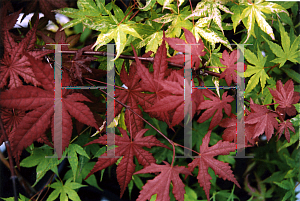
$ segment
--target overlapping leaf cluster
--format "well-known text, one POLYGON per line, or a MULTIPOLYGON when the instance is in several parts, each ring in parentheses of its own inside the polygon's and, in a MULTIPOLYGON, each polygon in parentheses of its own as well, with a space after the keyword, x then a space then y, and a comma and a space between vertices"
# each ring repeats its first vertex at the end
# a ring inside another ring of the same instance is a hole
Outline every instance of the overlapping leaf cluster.
MULTIPOLYGON (((20 155, 25 148, 31 152, 31 156, 22 161, 20 165, 24 167, 37 166, 37 178, 35 184, 50 170, 58 174, 57 166, 62 160, 52 159, 47 166, 45 156, 49 154, 54 141, 54 74, 52 66, 43 59, 54 51, 50 50, 37 50, 37 34, 46 43, 70 43, 75 48, 81 34, 74 35, 67 38, 63 30, 81 24, 85 27, 100 32, 95 42, 76 51, 74 56, 63 55, 62 86, 73 86, 91 83, 85 79, 94 75, 96 81, 101 80, 104 72, 90 67, 89 62, 98 58, 85 55, 86 51, 101 49, 105 45, 114 40, 116 47, 115 63, 122 66, 116 69, 118 83, 115 92, 115 101, 106 104, 115 106, 114 121, 118 126, 117 132, 102 135, 106 127, 111 128, 100 116, 104 117, 103 105, 104 99, 95 97, 94 93, 62 89, 62 144, 63 156, 69 155, 70 170, 64 178, 65 182, 57 181, 49 186, 54 189, 47 200, 54 200, 60 195, 60 200, 80 200, 75 190, 84 186, 80 184, 84 177, 88 184, 99 188, 94 173, 117 164, 116 172, 121 198, 128 186, 131 193, 133 181, 139 174, 156 173, 155 179, 148 179, 136 200, 141 201, 155 199, 165 201, 173 199, 182 201, 187 199, 187 182, 180 175, 197 177, 199 185, 205 191, 200 195, 209 200, 216 183, 216 177, 231 181, 240 188, 242 180, 234 176, 228 161, 221 159, 223 155, 228 155, 236 150, 236 126, 243 124, 245 128, 245 147, 253 147, 260 142, 263 135, 271 144, 273 133, 278 134, 277 144, 279 151, 294 144, 297 138, 295 127, 298 119, 296 106, 300 99, 294 81, 298 82, 289 65, 299 63, 297 43, 299 39, 291 29, 289 37, 280 19, 276 22, 280 32, 282 49, 275 42, 275 35, 267 19, 274 14, 279 17, 294 5, 281 5, 269 2, 258 1, 245 3, 225 3, 211 0, 199 2, 194 10, 184 1, 147 0, 145 5, 138 0, 124 12, 113 2, 106 4, 105 0, 77 0, 77 8, 63 8, 55 11, 74 18, 57 31, 54 38, 47 36, 47 32, 37 32, 40 20, 36 20, 32 28, 23 38, 11 33, 12 24, 8 24, 2 28, 4 52, 0 68, 0 97, 1 115, 15 159, 19 163, 20 155), (174 159, 182 142, 176 142, 176 131, 189 121, 202 126, 207 125, 204 135, 195 133, 202 142, 196 142, 197 147, 192 147, 196 154, 190 162, 174 159), (246 29, 245 42, 259 38, 253 47, 245 49, 244 54, 237 49, 233 50, 225 36, 226 30, 235 30, 242 20, 246 29), (246 76, 245 114, 236 114, 234 110, 235 93, 240 91, 219 89, 219 84, 240 88, 246 76), (145 125, 145 116, 149 116, 159 127, 158 120, 163 125, 168 125, 175 134, 172 138, 158 128, 153 136, 145 125), (101 134, 98 139, 91 140, 90 135, 74 136, 72 117, 77 121, 76 129, 79 134, 83 124, 96 128, 101 134), (160 159, 164 164, 158 163, 157 153, 162 150, 174 156, 160 159), (284 73, 293 79, 274 80, 271 75, 284 73), (120 61, 120 55, 125 59, 129 51, 135 57, 132 63, 120 61), (204 86, 212 83, 217 88, 216 93, 204 86), (92 155, 99 156, 98 162, 88 162, 92 155), (224 23, 224 16, 231 16, 232 24, 224 23), (223 48, 214 49, 217 42, 223 44, 230 52, 223 48), (222 137, 215 132, 221 127, 225 128, 222 137), (32 143, 36 141, 47 145, 38 148, 32 143), (139 57, 140 48, 146 47, 146 53, 139 57), (185 78, 187 70, 191 70, 190 81, 185 78), (283 132, 286 140, 282 146, 280 138, 283 132), (240 61, 241 55, 247 59, 247 65, 240 61), (263 56, 263 50, 274 55, 263 56), (80 164, 77 155, 87 165, 80 164), (192 69, 184 68, 189 63, 192 69), (115 146, 110 146, 112 138, 115 146), (263 39, 265 45, 258 43, 263 39), (276 65, 269 67, 270 62, 276 65), (226 13, 222 16, 220 10, 226 13)), ((292 190, 297 170, 292 170, 299 158, 295 160, 290 158, 296 155, 295 150, 292 155, 286 152, 282 159, 291 169, 279 167, 284 177, 282 182, 277 178, 269 181, 286 190, 292 190)), ((65 3, 51 3, 47 9, 42 6, 49 2, 45 0, 38 3, 47 18, 54 20, 48 9, 66 7, 65 3)), ((6 10, 11 7, 7 4, 2 8, 5 21, 15 21, 18 12, 8 16, 6 10)), ((247 181, 246 186, 252 195, 270 195, 263 190, 257 192, 247 181)), ((292 193, 285 193, 284 198, 292 197, 292 193)), ((62 50, 73 50, 65 46, 62 50)), ((0 142, 4 139, 1 131, 0 142)))

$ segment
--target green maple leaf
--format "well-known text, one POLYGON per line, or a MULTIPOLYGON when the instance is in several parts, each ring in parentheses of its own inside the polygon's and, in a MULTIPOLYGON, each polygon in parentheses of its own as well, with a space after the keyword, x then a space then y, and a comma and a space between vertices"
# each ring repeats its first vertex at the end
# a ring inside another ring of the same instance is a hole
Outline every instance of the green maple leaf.
POLYGON ((249 39, 250 35, 252 35, 256 38, 254 31, 254 27, 255 21, 257 22, 258 26, 274 40, 275 40, 274 34, 272 29, 265 19, 266 17, 263 13, 263 12, 269 14, 274 13, 285 12, 288 16, 288 12, 281 6, 275 3, 268 2, 264 2, 264 0, 259 0, 254 3, 252 3, 246 2, 240 5, 245 5, 246 7, 243 11, 239 18, 234 17, 233 21, 235 25, 241 21, 243 18, 243 22, 245 26, 248 31, 246 40, 244 43, 249 39), (247 22, 246 20, 247 17, 247 22))
POLYGON ((74 26, 77 24, 82 23, 83 27, 87 27, 94 30, 101 31, 109 29, 111 24, 110 19, 109 17, 104 15, 109 15, 105 12, 105 8, 107 10, 111 10, 112 6, 112 3, 107 4, 104 8, 105 2, 105 0, 96 0, 96 4, 93 0, 78 0, 77 3, 78 9, 70 8, 64 8, 56 10, 55 11, 68 17, 73 18, 73 20, 72 20, 67 23, 63 25, 62 30, 66 28, 69 28, 74 26))
POLYGON ((222 24, 222 18, 220 10, 224 11, 226 13, 233 14, 229 9, 218 2, 216 2, 212 0, 205 0, 207 1, 202 1, 198 3, 195 9, 192 14, 187 17, 186 19, 194 17, 206 17, 206 20, 210 22, 209 23, 213 20, 217 25, 219 27, 223 34, 224 35, 222 24))
POLYGON ((79 0, 77 3, 79 9, 65 8, 57 11, 63 14, 75 19, 69 22, 62 27, 65 28, 71 27, 81 22, 86 26, 91 29, 101 31, 93 48, 96 47, 95 50, 108 43, 113 39, 115 40, 117 54, 115 60, 119 57, 122 52, 127 44, 128 35, 138 38, 143 39, 132 26, 133 26, 134 22, 129 22, 129 15, 125 15, 129 13, 130 9, 128 8, 124 14, 122 10, 113 3, 105 5, 105 0, 96 0, 96 4, 93 0, 79 0), (114 15, 110 12, 110 6, 113 9, 114 15), (109 16, 103 16, 107 14, 109 16))
POLYGON ((262 90, 262 92, 266 84, 266 80, 270 78, 269 77, 266 72, 264 68, 265 62, 266 64, 267 56, 265 57, 264 58, 261 52, 257 46, 257 57, 254 53, 247 49, 245 49, 245 57, 249 63, 253 64, 255 66, 249 65, 248 64, 247 69, 245 73, 245 77, 251 77, 246 88, 245 92, 246 94, 253 90, 257 85, 260 80, 262 90))
POLYGON ((63 158, 59 160, 57 159, 59 158, 51 157, 52 155, 53 157, 53 149, 50 147, 46 145, 43 146, 34 148, 30 156, 26 158, 21 161, 20 166, 25 167, 32 167, 37 166, 36 169, 36 180, 33 186, 35 186, 43 177, 49 170, 53 171, 54 173, 58 175, 58 171, 57 166, 61 163, 63 159, 66 155, 66 152, 63 152, 63 158))
POLYGON ((300 35, 295 39, 292 45, 291 44, 290 38, 287 33, 288 32, 285 32, 284 28, 280 22, 278 20, 279 24, 279 28, 280 30, 282 49, 279 45, 268 40, 263 37, 268 44, 273 53, 279 58, 277 58, 271 61, 272 62, 276 63, 280 63, 280 64, 279 68, 283 66, 287 60, 288 60, 294 63, 300 63, 299 56, 299 49, 298 51, 300 40, 300 35))
POLYGON ((233 50, 232 49, 229 42, 225 36, 224 36, 218 31, 212 27, 208 28, 208 26, 211 20, 207 17, 199 19, 197 22, 196 21, 194 28, 193 26, 192 33, 194 34, 197 41, 199 40, 200 36, 204 38, 206 40, 212 43, 213 45, 217 43, 221 43, 231 50, 233 50))
POLYGON ((73 189, 77 189, 85 186, 87 185, 82 185, 78 183, 75 182, 71 182, 72 178, 70 178, 63 184, 62 182, 58 181, 50 185, 50 187, 55 189, 49 196, 47 200, 48 201, 56 200, 60 193, 60 201, 65 201, 69 199, 75 201, 79 201, 81 200, 78 195, 76 191, 73 189))
POLYGON ((77 153, 88 158, 90 158, 89 157, 83 148, 77 144, 70 144, 68 148, 68 158, 73 174, 73 178, 75 182, 78 165, 78 160, 77 153))
POLYGON ((127 9, 126 13, 124 14, 122 10, 114 4, 112 4, 112 7, 115 15, 113 16, 105 7, 104 9, 105 11, 109 16, 111 20, 111 26, 109 30, 105 32, 101 32, 98 37, 96 43, 92 46, 97 48, 94 49, 96 50, 106 44, 112 40, 113 38, 115 42, 117 54, 114 60, 116 60, 120 55, 124 49, 127 44, 126 43, 128 38, 127 34, 128 35, 138 38, 143 39, 133 27, 133 25, 136 23, 128 21, 129 15, 125 18, 125 16, 129 11, 129 9, 127 9))
POLYGON ((154 19, 153 21, 159 23, 167 23, 172 22, 167 31, 166 32, 166 37, 174 38, 175 37, 179 37, 181 34, 181 27, 183 27, 189 30, 193 29, 192 28, 192 23, 189 21, 184 19, 191 13, 190 8, 189 6, 186 6, 178 13, 176 9, 172 9, 173 13, 168 13, 163 16, 159 18, 154 19))
POLYGON ((146 52, 151 51, 155 54, 157 50, 160 45, 161 45, 163 36, 163 31, 161 30, 162 26, 160 23, 153 21, 155 19, 159 18, 156 12, 152 9, 151 12, 151 18, 150 18, 143 24, 136 24, 134 28, 135 28, 140 35, 145 39, 141 41, 136 45, 137 50, 138 49, 139 49, 145 46, 146 46, 146 52))

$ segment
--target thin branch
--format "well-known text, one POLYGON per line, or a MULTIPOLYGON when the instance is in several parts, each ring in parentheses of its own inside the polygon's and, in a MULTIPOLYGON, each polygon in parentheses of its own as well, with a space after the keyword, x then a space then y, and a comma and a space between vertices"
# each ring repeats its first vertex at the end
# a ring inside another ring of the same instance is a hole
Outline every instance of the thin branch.
POLYGON ((132 8, 120 22, 119 22, 118 26, 122 23, 133 10, 135 8, 136 2, 135 2, 133 6, 132 7, 132 8))
POLYGON ((10 142, 8 141, 8 137, 4 128, 4 126, 1 117, 1 111, 0 113, 0 128, 5 141, 5 144, 7 151, 9 159, 9 164, 11 175, 12 182, 13 184, 14 200, 17 201, 18 201, 18 195, 16 185, 16 180, 17 176, 15 174, 13 160, 12 153, 10 145, 10 142))
MULTIPOLYGON (((190 5, 191 9, 192 14, 193 13, 193 9, 192 5, 191 0, 189 0, 190 5)), ((194 15, 192 19, 193 25, 194 26, 195 26, 194 21, 194 15)))
MULTIPOLYGON (((113 97, 101 89, 97 89, 104 93, 108 96, 110 97, 123 106, 127 109, 129 110, 145 122, 150 126, 162 136, 172 145, 173 149, 173 157, 171 165, 172 167, 175 159, 175 145, 173 141, 171 140, 165 135, 155 127, 149 122, 143 118, 143 117, 138 114, 128 106, 120 101, 114 97, 113 97)), ((86 80, 89 84, 93 85, 92 83, 87 80, 86 80)))

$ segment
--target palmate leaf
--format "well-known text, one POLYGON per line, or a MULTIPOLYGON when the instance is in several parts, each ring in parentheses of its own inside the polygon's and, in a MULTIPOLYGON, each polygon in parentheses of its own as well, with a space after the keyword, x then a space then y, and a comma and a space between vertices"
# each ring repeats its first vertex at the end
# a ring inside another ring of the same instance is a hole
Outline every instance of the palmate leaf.
POLYGON ((226 13, 233 14, 229 9, 218 2, 214 1, 206 0, 208 1, 202 1, 197 4, 196 8, 191 15, 189 15, 186 19, 194 17, 206 17, 210 23, 211 20, 213 20, 217 25, 219 27, 223 34, 224 35, 222 24, 221 15, 220 9, 226 13))
MULTIPOLYGON (((105 7, 104 9, 109 15, 110 19, 112 23, 110 29, 106 31, 101 32, 98 37, 96 43, 92 46, 97 48, 94 49, 96 50, 106 44, 112 40, 113 38, 115 42, 117 54, 114 60, 116 60, 124 50, 128 37, 128 35, 130 35, 137 38, 143 39, 133 27, 134 22, 133 24, 129 21, 128 21, 129 16, 128 15, 122 23, 122 21, 125 16, 122 10, 114 4, 112 6, 115 14, 116 13, 117 13, 115 18, 105 7)), ((128 10, 127 9, 126 13, 130 11, 128 10)))
POLYGON ((251 113, 250 113, 245 121, 246 124, 255 124, 255 126, 252 138, 258 137, 264 133, 265 133, 266 136, 268 141, 269 141, 274 133, 274 127, 277 131, 278 129, 278 123, 276 119, 274 118, 278 117, 278 115, 265 107, 267 106, 255 104, 252 99, 250 99, 250 103, 251 113))
POLYGON ((251 77, 247 85, 245 92, 246 94, 253 90, 257 85, 260 80, 262 90, 262 92, 265 86, 266 82, 266 80, 270 78, 269 77, 266 72, 264 68, 265 62, 266 64, 267 56, 263 57, 261 52, 257 46, 257 57, 254 53, 247 49, 245 49, 245 57, 249 63, 253 64, 255 66, 249 65, 248 64, 247 69, 245 72, 245 77, 251 77))
POLYGON ((114 60, 118 58, 124 49, 128 39, 128 35, 138 38, 143 39, 133 27, 134 23, 128 21, 130 16, 129 15, 125 18, 130 9, 126 10, 125 15, 122 10, 117 6, 114 3, 108 4, 105 7, 105 0, 97 0, 96 3, 92 0, 79 0, 77 3, 79 9, 68 8, 57 10, 59 13, 63 14, 76 19, 70 22, 69 22, 62 27, 64 28, 68 28, 73 26, 81 22, 86 26, 91 29, 101 31, 95 43, 92 48, 98 49, 102 46, 109 43, 113 38, 116 45, 117 54, 114 60), (115 15, 113 15, 108 8, 111 6, 113 10, 115 15), (109 16, 102 16, 107 15, 109 16))
POLYGON ((56 199, 60 194, 60 200, 62 201, 70 199, 71 200, 75 201, 79 201, 81 200, 76 191, 74 190, 85 186, 87 186, 75 182, 71 182, 72 178, 70 178, 64 184, 60 181, 58 181, 50 185, 50 187, 55 189, 49 196, 47 200, 47 201, 51 201, 56 200, 56 199))
MULTIPOLYGON (((3 107, 27 110, 33 110, 26 114, 16 129, 18 131, 9 136, 14 156, 18 161, 23 149, 30 145, 35 141, 46 143, 51 146, 45 134, 45 131, 51 126, 52 131, 52 137, 54 142, 54 113, 53 100, 54 96, 53 92, 54 86, 54 72, 50 65, 37 60, 28 54, 25 54, 32 66, 33 71, 37 80, 41 83, 43 89, 31 86, 23 86, 1 93, 0 98, 0 105, 3 107)), ((84 101, 90 102, 90 100, 81 94, 77 93, 70 94, 70 90, 63 90, 62 97, 62 126, 63 124, 62 133, 62 150, 64 150, 69 144, 71 138, 73 126, 71 116, 75 117, 79 121, 85 124, 92 126, 97 129, 99 128, 96 123, 93 114, 87 106, 79 102, 84 101)), ((62 86, 70 86, 70 81, 68 75, 65 73, 62 74, 62 86)))
POLYGON ((210 19, 206 17, 204 18, 200 18, 195 24, 191 31, 194 34, 197 41, 200 39, 200 36, 204 38, 206 40, 213 44, 213 45, 217 43, 221 43, 225 46, 231 50, 233 50, 232 49, 229 42, 225 36, 224 36, 217 30, 212 27, 208 28, 208 27, 210 20, 210 19))
POLYGON ((187 175, 185 176, 191 175, 191 172, 186 167, 177 165, 172 167, 168 162, 162 161, 166 164, 164 165, 158 165, 154 163, 135 173, 133 174, 138 174, 151 173, 162 172, 152 180, 150 180, 143 186, 143 190, 141 191, 139 196, 136 201, 143 201, 150 200, 152 195, 157 194, 156 200, 159 201, 170 200, 169 193, 169 187, 172 181, 173 187, 173 193, 177 201, 184 201, 184 196, 185 192, 184 185, 182 181, 179 176, 179 173, 187 175))
POLYGON ((21 167, 26 167, 28 168, 36 166, 36 179, 34 184, 32 185, 34 186, 43 178, 46 173, 50 170, 58 175, 58 167, 57 167, 62 161, 66 155, 66 152, 63 152, 63 156, 60 160, 56 160, 58 159, 54 157, 50 158, 45 157, 48 156, 53 156, 53 150, 54 149, 49 146, 43 145, 45 146, 38 147, 34 147, 30 156, 22 160, 20 164, 21 167))
POLYGON ((16 43, 12 37, 8 30, 4 30, 3 37, 4 48, 5 52, 1 61, 0 72, 0 89, 7 85, 8 78, 9 80, 8 88, 16 88, 23 85, 23 83, 19 76, 23 78, 26 83, 31 83, 35 86, 40 85, 30 67, 31 65, 27 57, 23 53, 24 50, 30 55, 38 59, 42 59, 42 57, 54 51, 51 50, 41 51, 35 51, 33 50, 36 39, 36 31, 38 24, 38 19, 37 21, 31 30, 26 34, 25 38, 22 39, 20 43, 16 43))
POLYGON ((270 47, 270 48, 277 58, 271 61, 272 62, 276 63, 280 63, 280 64, 279 68, 283 66, 287 60, 288 60, 294 63, 300 63, 299 57, 300 55, 299 47, 300 39, 300 34, 294 41, 292 45, 290 39, 289 35, 285 32, 284 28, 280 22, 279 23, 279 27, 280 31, 282 48, 277 44, 270 41, 263 37, 270 47))
POLYGON ((160 23, 165 23, 172 22, 167 31, 166 32, 166 36, 169 37, 179 37, 181 34, 181 28, 183 27, 189 30, 191 30, 193 25, 191 24, 193 23, 185 19, 191 13, 190 8, 189 6, 185 6, 180 12, 180 13, 175 12, 173 13, 168 13, 163 16, 159 18, 154 19, 153 21, 160 23))
POLYGON ((276 84, 276 90, 271 90, 269 87, 269 90, 277 104, 279 104, 276 110, 284 115, 287 114, 290 116, 295 116, 296 114, 296 109, 294 105, 292 105, 298 103, 298 102, 300 98, 299 93, 294 91, 294 84, 292 80, 288 80, 283 87, 281 80, 278 80, 276 84))
POLYGON ((197 178, 200 185, 204 190, 208 201, 209 199, 209 192, 211 184, 210 181, 212 179, 208 171, 209 167, 213 169, 216 175, 217 175, 225 180, 226 179, 233 182, 240 188, 241 188, 239 184, 232 173, 232 171, 228 163, 225 163, 221 161, 214 159, 214 156, 221 155, 227 155, 231 152, 235 151, 236 147, 235 143, 232 143, 219 141, 214 145, 212 147, 208 147, 210 139, 211 131, 210 129, 203 139, 202 144, 200 147, 200 153, 199 157, 195 159, 190 163, 188 165, 188 170, 193 171, 197 165, 199 168, 199 170, 197 178))
POLYGON ((161 44, 163 39, 163 30, 161 30, 163 24, 153 21, 154 19, 159 18, 156 12, 152 9, 151 10, 151 18, 150 18, 143 24, 137 24, 133 25, 135 29, 135 30, 145 39, 141 41, 135 46, 138 50, 139 49, 145 46, 146 46, 146 48, 145 52, 151 51, 155 54, 158 48, 161 44))
MULTIPOLYGON (((103 15, 109 15, 104 11, 105 0, 97 0, 96 3, 92 0, 78 0, 77 3, 78 9, 70 8, 63 8, 55 11, 57 12, 65 15, 74 19, 63 25, 62 29, 69 28, 74 26, 77 24, 82 23, 84 27, 87 27, 91 29, 99 31, 108 29, 111 23, 109 17, 103 15)), ((112 4, 108 4, 107 6, 106 4, 106 9, 111 10, 107 7, 112 4)))
MULTIPOLYGON (((200 55, 201 57, 205 56, 206 52, 204 50, 205 47, 203 42, 200 38, 197 42, 195 36, 189 31, 187 29, 183 28, 185 34, 186 42, 184 40, 176 38, 165 38, 165 39, 168 43, 174 50, 188 54, 191 54, 192 58, 191 65, 192 69, 195 65, 195 69, 199 69, 201 60, 200 55), (191 52, 187 52, 186 49, 185 45, 186 45, 189 44, 191 49, 191 52)), ((178 64, 182 64, 188 61, 185 55, 181 54, 178 54, 168 59, 168 61, 170 61, 178 64)))
MULTIPOLYGON (((122 197, 127 186, 131 180, 136 166, 133 161, 133 157, 135 156, 140 164, 144 166, 148 166, 152 163, 155 163, 155 159, 150 152, 146 151, 142 147, 150 148, 154 146, 158 146, 168 148, 167 146, 163 144, 153 136, 149 136, 143 137, 144 133, 149 129, 144 129, 140 130, 132 140, 129 137, 126 131, 119 127, 119 129, 123 137, 115 135, 115 143, 118 147, 114 149, 116 157, 109 157, 103 158, 99 157, 97 162, 91 172, 87 175, 86 179, 93 174, 98 171, 106 168, 116 163, 122 155, 123 157, 117 168, 117 178, 121 188, 120 197, 122 197)), ((103 145, 107 145, 107 135, 104 135, 93 141, 85 145, 88 145, 98 143, 103 145)), ((107 152, 106 152, 101 156, 107 156, 107 152)))
POLYGON ((248 31, 246 40, 243 42, 245 43, 247 42, 250 36, 251 35, 252 35, 256 38, 254 31, 254 27, 255 21, 257 22, 258 26, 274 40, 275 40, 274 34, 272 29, 265 19, 266 18, 263 12, 269 14, 274 13, 285 12, 288 16, 288 12, 281 6, 275 3, 259 1, 255 1, 255 3, 243 3, 240 5, 245 5, 246 7, 242 12, 238 19, 234 17, 234 23, 235 25, 241 21, 243 18, 243 22, 248 31))

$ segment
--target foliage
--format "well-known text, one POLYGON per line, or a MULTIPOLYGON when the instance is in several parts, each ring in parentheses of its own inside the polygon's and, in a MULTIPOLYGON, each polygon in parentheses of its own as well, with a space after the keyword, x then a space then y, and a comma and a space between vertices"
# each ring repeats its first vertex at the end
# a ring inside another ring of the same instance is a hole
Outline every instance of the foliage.
MULTIPOLYGON (((0 130, 0 143, 4 142, 7 135, 16 164, 23 168, 36 167, 36 178, 32 188, 50 171, 57 180, 52 183, 48 182, 47 200, 80 200, 77 190, 90 184, 100 190, 103 174, 110 174, 111 168, 116 166, 116 178, 120 187, 120 197, 129 197, 136 200, 237 200, 265 200, 269 198, 281 200, 295 200, 296 182, 300 182, 299 161, 299 141, 300 83, 296 70, 299 63, 299 31, 295 30, 298 17, 298 4, 294 2, 238 1, 201 1, 196 4, 186 0, 135 0, 125 7, 119 1, 91 0, 77 0, 77 8, 71 8, 63 1, 35 0, 25 10, 25 15, 38 5, 45 17, 54 21, 52 9, 71 18, 69 22, 63 25, 55 33, 47 32, 44 19, 38 19, 37 13, 33 16, 28 30, 20 29, 18 35, 11 31, 19 12, 12 12, 13 6, 8 2, 1 9, 4 21, 1 31, 4 49, 0 69, 0 96, 1 118, 4 123, 4 129, 0 130), (48 44, 71 44, 62 48, 62 86, 73 89, 62 89, 62 158, 46 157, 53 155, 54 139, 54 86, 53 52, 48 44), (244 127, 243 145, 247 154, 255 157, 247 160, 241 176, 236 173, 240 159, 232 157, 240 138, 236 134, 236 126, 244 127), (80 86, 90 86, 94 83, 106 83, 110 71, 115 73, 115 92, 107 94, 104 90, 82 90, 80 86), (106 47, 110 42, 115 44, 116 53, 113 60, 116 68, 108 66, 106 47), (68 157, 68 170, 63 176, 58 170, 64 157, 68 157), (107 119, 105 106, 114 107, 114 119, 107 119), (236 101, 241 101, 244 115, 233 109, 239 105, 236 101), (233 48, 231 42, 246 44, 242 49, 233 48), (132 198, 132 190, 141 191, 138 197, 132 198), (192 133, 183 133, 185 126, 193 129, 192 133), (224 187, 221 179, 231 181, 224 187), (25 148, 29 156, 22 159, 25 148), (107 95, 116 99, 109 103, 107 95), (249 197, 238 197, 247 192, 249 197), (97 40, 93 38, 93 34, 98 34, 97 40), (184 154, 185 158, 174 157, 184 154), (243 94, 245 99, 238 100, 243 94), (191 65, 188 70, 185 65, 191 65)), ((27 195, 39 201, 42 190, 35 195, 27 195)), ((21 193, 19 200, 28 200, 21 193)))

